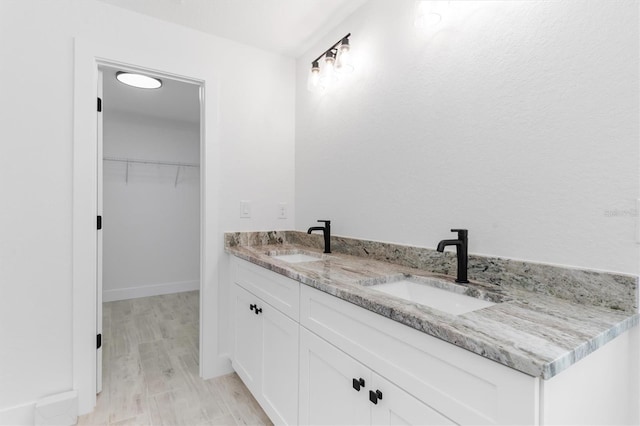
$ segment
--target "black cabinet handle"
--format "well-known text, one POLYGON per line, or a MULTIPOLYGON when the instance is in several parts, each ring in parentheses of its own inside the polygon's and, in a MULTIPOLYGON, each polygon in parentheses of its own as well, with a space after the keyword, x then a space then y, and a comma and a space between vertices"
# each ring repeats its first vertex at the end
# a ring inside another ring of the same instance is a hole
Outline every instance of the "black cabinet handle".
POLYGON ((352 381, 352 386, 356 391, 360 391, 362 389, 360 388, 365 386, 365 382, 363 378, 358 378, 360 379, 353 378, 352 381))
POLYGON ((371 390, 369 392, 369 397, 370 401, 374 404, 378 404, 378 400, 381 400, 383 396, 381 391, 377 390, 375 392, 371 390))
POLYGON ((256 315, 257 315, 262 312, 262 308, 258 308, 256 307, 255 311, 254 311, 256 315))
POLYGON ((250 310, 252 310, 252 311, 257 308, 257 305, 255 304, 250 304, 250 310))

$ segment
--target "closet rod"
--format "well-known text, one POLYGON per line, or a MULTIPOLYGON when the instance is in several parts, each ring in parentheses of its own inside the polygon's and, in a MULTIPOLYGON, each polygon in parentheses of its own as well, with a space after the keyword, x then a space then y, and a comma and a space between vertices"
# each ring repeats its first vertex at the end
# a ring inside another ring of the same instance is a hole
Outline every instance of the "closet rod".
POLYGON ((195 163, 172 162, 162 161, 157 161, 134 159, 123 158, 109 157, 103 157, 103 161, 110 161, 127 163, 142 164, 164 165, 168 166, 191 167, 199 167, 199 164, 195 163))

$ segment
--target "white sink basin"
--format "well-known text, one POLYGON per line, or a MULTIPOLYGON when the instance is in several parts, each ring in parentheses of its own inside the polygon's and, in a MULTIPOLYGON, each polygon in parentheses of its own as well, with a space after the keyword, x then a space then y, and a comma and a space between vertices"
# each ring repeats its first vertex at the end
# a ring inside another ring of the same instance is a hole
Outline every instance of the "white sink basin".
POLYGON ((466 290, 465 286, 454 284, 446 281, 433 278, 417 277, 409 277, 381 284, 370 285, 369 288, 381 292, 415 303, 423 305, 454 315, 459 315, 491 306, 496 303, 463 294, 466 290))
POLYGON ((292 250, 288 251, 274 251, 266 253, 274 259, 280 260, 289 263, 300 263, 305 262, 318 261, 323 260, 322 255, 310 252, 299 250, 292 250))
POLYGON ((299 263, 313 261, 318 261, 322 259, 304 254, 288 254, 286 255, 281 255, 271 256, 275 259, 284 261, 290 263, 299 263))

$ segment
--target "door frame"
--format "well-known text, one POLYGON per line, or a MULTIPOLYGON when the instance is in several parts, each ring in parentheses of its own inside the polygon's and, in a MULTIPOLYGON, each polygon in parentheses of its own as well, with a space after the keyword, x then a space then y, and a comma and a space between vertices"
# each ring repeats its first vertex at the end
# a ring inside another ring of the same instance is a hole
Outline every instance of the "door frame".
MULTIPOLYGON (((104 98, 103 67, 115 68, 125 72, 142 73, 159 79, 177 81, 198 86, 199 108, 199 160, 202 154, 204 143, 202 122, 203 118, 204 87, 202 82, 182 76, 178 78, 164 73, 105 60, 96 60, 97 68, 97 97, 101 98, 101 108, 97 115, 97 123, 96 142, 97 146, 96 163, 96 171, 97 195, 96 199, 97 215, 104 216, 104 193, 103 189, 104 177, 103 171, 104 149, 104 98)), ((102 323, 103 283, 102 278, 104 257, 102 228, 97 230, 96 243, 96 291, 96 333, 102 337, 103 327, 102 323)), ((99 394, 102 389, 102 368, 103 352, 102 346, 97 349, 96 370, 96 389, 99 394)), ((200 237, 200 248, 199 277, 202 273, 203 249, 200 237)), ((202 172, 204 168, 204 161, 199 161, 201 166, 201 174, 198 182, 201 188, 202 172)), ((202 209, 199 219, 200 229, 199 238, 202 234, 202 221, 203 213, 202 209)), ((204 194, 201 189, 199 200, 201 207, 204 202, 204 194)), ((202 313, 202 304, 199 296, 200 309, 202 313)), ((202 342, 202 334, 199 335, 200 345, 202 342)), ((199 278, 199 289, 203 286, 199 278)))
POLYGON ((96 212, 99 218, 99 226, 97 226, 96 245, 96 330, 99 340, 99 344, 97 349, 96 368, 96 394, 102 391, 103 357, 102 339, 103 335, 103 299, 102 295, 103 289, 103 263, 104 259, 103 242, 103 236, 101 220, 103 215, 103 202, 104 198, 103 187, 104 178, 103 165, 104 119, 102 103, 104 96, 103 76, 104 72, 99 67, 97 75, 97 82, 98 110, 96 116, 97 127, 96 138, 97 149, 96 162, 97 187, 96 208, 96 212))
POLYGON ((121 41, 112 39, 92 40, 76 37, 74 41, 74 104, 73 163, 72 278, 73 298, 72 321, 72 353, 73 389, 78 390, 78 411, 80 415, 92 411, 96 403, 96 382, 97 360, 96 342, 97 272, 97 236, 96 227, 97 205, 97 90, 98 66, 103 65, 120 67, 145 72, 162 77, 186 81, 200 85, 200 201, 200 225, 201 229, 200 250, 200 376, 205 379, 232 372, 229 358, 220 352, 218 342, 219 328, 218 265, 222 250, 222 234, 219 228, 220 143, 218 103, 220 88, 215 62, 208 58, 215 55, 193 51, 190 55, 176 48, 172 51, 151 49, 147 46, 134 40, 121 41))

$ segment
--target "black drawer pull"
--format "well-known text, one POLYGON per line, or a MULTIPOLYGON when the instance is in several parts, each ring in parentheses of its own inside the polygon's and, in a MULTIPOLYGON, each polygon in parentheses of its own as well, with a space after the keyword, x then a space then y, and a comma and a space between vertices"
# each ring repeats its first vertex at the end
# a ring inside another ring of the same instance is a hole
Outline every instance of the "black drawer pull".
POLYGON ((355 390, 359 391, 362 389, 360 388, 365 386, 365 382, 363 378, 358 378, 360 379, 353 378, 352 381, 352 386, 355 390))
POLYGON ((377 390, 375 392, 371 390, 369 392, 369 397, 370 401, 374 404, 378 404, 378 400, 381 400, 383 396, 381 391, 377 390))
POLYGON ((256 315, 257 315, 262 312, 262 308, 258 308, 256 307, 255 311, 254 311, 256 315))
POLYGON ((257 305, 253 304, 250 304, 250 310, 252 310, 252 311, 257 308, 257 305))

